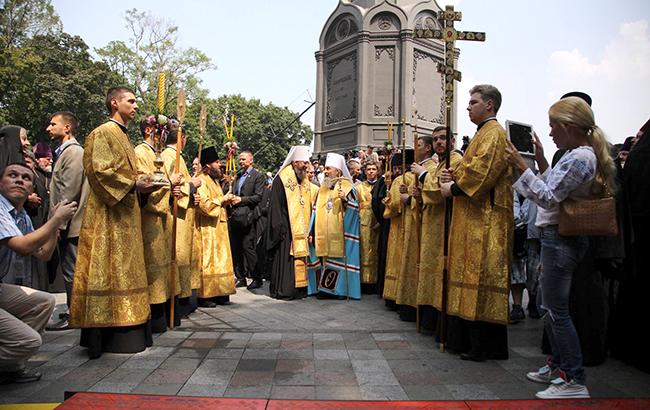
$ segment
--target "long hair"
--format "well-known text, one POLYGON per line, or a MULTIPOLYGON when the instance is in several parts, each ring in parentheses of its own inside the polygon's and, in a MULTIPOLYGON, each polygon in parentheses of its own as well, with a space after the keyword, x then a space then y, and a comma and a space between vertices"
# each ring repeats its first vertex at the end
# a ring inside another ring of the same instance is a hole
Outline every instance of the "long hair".
POLYGON ((592 190, 596 191, 604 184, 606 184, 610 192, 614 192, 616 188, 615 182, 616 170, 615 164, 610 152, 610 145, 602 129, 596 125, 593 112, 590 106, 583 99, 576 97, 568 97, 558 101, 551 106, 549 110, 549 117, 554 121, 560 124, 564 127, 571 125, 584 132, 588 143, 593 149, 596 157, 598 166, 596 176, 594 180, 597 184, 592 185, 592 190))

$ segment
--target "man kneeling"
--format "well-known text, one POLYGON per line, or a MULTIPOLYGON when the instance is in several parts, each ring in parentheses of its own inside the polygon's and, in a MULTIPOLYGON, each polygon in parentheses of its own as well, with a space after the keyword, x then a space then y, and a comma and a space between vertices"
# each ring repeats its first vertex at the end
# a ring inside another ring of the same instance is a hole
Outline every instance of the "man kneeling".
POLYGON ((26 370, 25 363, 40 347, 42 343, 40 334, 44 329, 54 309, 55 299, 53 295, 30 288, 1 282, 5 276, 19 278, 31 275, 32 257, 49 260, 56 245, 58 228, 72 218, 77 208, 76 202, 62 203, 55 208, 49 221, 35 231, 23 206, 29 194, 33 193, 34 174, 32 170, 23 164, 12 164, 3 169, 0 177, 0 384, 33 382, 40 379, 41 373, 26 370))

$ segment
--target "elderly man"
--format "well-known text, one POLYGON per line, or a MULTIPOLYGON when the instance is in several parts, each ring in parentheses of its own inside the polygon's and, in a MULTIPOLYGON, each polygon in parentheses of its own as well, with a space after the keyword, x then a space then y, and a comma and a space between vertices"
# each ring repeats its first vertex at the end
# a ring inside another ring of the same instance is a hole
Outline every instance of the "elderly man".
POLYGON ((307 175, 307 169, 310 155, 308 146, 294 146, 290 150, 281 168, 272 183, 266 237, 266 248, 272 260, 271 273, 270 293, 271 297, 279 299, 299 299, 306 297, 307 277, 307 258, 309 254, 308 240, 312 206, 311 189, 311 184, 307 175))
POLYGON ((333 153, 328 153, 325 165, 325 178, 320 187, 315 207, 315 216, 312 229, 314 236, 314 257, 321 260, 311 259, 309 277, 309 294, 316 294, 320 297, 326 298, 331 297, 360 299, 360 261, 359 238, 360 227, 358 197, 343 156, 333 153))

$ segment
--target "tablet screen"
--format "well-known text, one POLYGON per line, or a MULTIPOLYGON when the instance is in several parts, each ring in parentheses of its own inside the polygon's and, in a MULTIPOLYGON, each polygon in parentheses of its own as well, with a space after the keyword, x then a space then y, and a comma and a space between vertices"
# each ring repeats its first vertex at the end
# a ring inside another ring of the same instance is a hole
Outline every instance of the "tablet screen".
POLYGON ((524 124, 514 123, 510 122, 508 125, 508 131, 510 139, 513 144, 519 152, 534 154, 534 147, 533 140, 531 135, 532 131, 532 127, 524 124))

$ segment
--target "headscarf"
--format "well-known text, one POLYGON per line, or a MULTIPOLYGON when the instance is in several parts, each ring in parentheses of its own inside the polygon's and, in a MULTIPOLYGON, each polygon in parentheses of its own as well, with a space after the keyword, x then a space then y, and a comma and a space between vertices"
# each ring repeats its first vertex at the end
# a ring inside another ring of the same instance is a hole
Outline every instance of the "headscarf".
POLYGON ((13 125, 6 125, 0 129, 0 174, 4 172, 4 168, 8 165, 14 163, 24 163, 23 152, 20 136, 21 127, 13 125))

